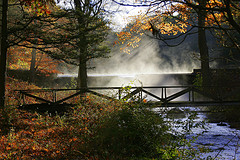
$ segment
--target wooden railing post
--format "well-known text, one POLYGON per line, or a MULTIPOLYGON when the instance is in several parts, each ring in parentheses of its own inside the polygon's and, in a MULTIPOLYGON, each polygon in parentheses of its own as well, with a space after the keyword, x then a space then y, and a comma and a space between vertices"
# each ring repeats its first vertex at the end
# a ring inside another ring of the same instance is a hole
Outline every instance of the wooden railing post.
POLYGON ((165 88, 165 100, 167 96, 167 88, 165 86, 164 90, 165 88))
POLYGON ((120 87, 118 91, 119 97, 118 97, 120 101, 121 97, 121 89, 120 87))
POLYGON ((163 100, 163 86, 161 89, 162 93, 161 92, 161 97, 163 100))
POLYGON ((56 94, 56 90, 54 90, 52 91, 53 97, 53 101, 55 104, 56 101, 56 97, 57 99, 56 94))
POLYGON ((191 87, 188 88, 190 88, 189 93, 189 102, 194 102, 194 90, 192 85, 191 87))
POLYGON ((23 104, 24 106, 25 104, 25 94, 24 96, 23 92, 20 92, 22 96, 23 104))
POLYGON ((192 102, 196 101, 193 99, 195 99, 194 96, 194 92, 193 87, 191 87, 192 97, 192 102))
POLYGON ((141 89, 139 93, 140 100, 142 103, 143 98, 142 93, 142 86, 141 89))

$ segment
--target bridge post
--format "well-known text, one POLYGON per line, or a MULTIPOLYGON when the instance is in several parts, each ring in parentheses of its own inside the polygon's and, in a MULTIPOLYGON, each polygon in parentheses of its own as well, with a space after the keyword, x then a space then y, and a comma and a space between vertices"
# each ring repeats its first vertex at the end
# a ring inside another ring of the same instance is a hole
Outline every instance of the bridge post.
POLYGON ((52 91, 53 97, 53 102, 55 103, 57 98, 56 95, 56 90, 54 90, 52 91))
POLYGON ((190 87, 189 96, 189 102, 194 102, 194 94, 193 87, 190 87))
POLYGON ((189 102, 194 102, 194 93, 193 89, 195 88, 191 87, 190 86, 189 97, 189 102))
POLYGON ((142 87, 141 90, 139 93, 140 101, 144 100, 143 99, 142 94, 143 96, 142 91, 142 87))
POLYGON ((20 90, 20 94, 23 101, 23 105, 25 105, 25 96, 20 90))
POLYGON ((162 91, 161 98, 164 99, 167 97, 167 93, 166 92, 167 88, 165 87, 161 87, 162 91))
POLYGON ((118 91, 119 97, 118 97, 120 101, 121 97, 121 87, 118 91))
POLYGON ((162 92, 161 96, 163 100, 164 97, 163 95, 165 94, 163 93, 164 87, 160 87, 162 88, 162 92))
POLYGON ((165 86, 165 99, 167 96, 167 88, 165 86))
POLYGON ((194 93, 193 89, 191 90, 192 94, 192 102, 196 101, 194 99, 194 93))

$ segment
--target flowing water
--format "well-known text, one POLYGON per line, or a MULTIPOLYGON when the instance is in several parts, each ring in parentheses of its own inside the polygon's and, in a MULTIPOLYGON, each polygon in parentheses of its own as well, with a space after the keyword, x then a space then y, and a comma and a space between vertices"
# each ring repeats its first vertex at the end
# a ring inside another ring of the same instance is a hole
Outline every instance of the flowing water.
POLYGON ((170 115, 174 117, 174 121, 183 122, 181 123, 187 122, 189 116, 191 111, 198 111, 196 117, 193 121, 194 124, 200 123, 204 123, 204 128, 201 127, 197 128, 193 128, 190 133, 186 133, 182 127, 184 126, 173 127, 173 129, 178 132, 185 135, 187 139, 192 140, 193 137, 197 137, 197 139, 191 143, 194 148, 200 148, 204 147, 209 150, 209 152, 201 153, 200 157, 203 159, 208 159, 233 160, 240 160, 240 131, 236 129, 230 127, 230 125, 224 122, 216 123, 212 123, 208 122, 207 123, 208 119, 205 112, 201 112, 201 108, 189 107, 179 107, 174 109, 174 107, 163 108, 159 107, 152 110, 158 114, 161 114, 161 110, 174 110, 174 114, 170 115))
MULTIPOLYGON (((195 136, 199 133, 200 133, 204 132, 198 138, 194 144, 195 145, 200 145, 205 146, 212 150, 211 152, 202 155, 203 158, 208 158, 206 157, 211 156, 212 158, 221 159, 232 160, 234 159, 239 160, 240 158, 240 151, 239 147, 240 141, 240 131, 236 129, 231 128, 229 127, 231 126, 226 123, 222 122, 223 123, 208 123, 206 124, 207 130, 205 131, 202 129, 197 129, 193 130, 193 134, 190 136, 195 136)), ((198 113, 198 121, 206 120, 207 119, 204 113, 198 113)))

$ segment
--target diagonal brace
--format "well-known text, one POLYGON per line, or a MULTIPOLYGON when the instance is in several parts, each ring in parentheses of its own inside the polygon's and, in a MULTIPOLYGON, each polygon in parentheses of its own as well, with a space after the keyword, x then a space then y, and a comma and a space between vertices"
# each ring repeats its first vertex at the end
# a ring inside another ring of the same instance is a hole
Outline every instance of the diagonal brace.
POLYGON ((165 97, 167 98, 163 101, 166 103, 170 101, 183 95, 191 91, 192 90, 189 86, 188 88, 174 94, 168 97, 165 97))
POLYGON ((87 91, 83 91, 79 90, 81 91, 75 93, 75 94, 72 95, 62 99, 55 102, 55 104, 58 104, 63 102, 69 99, 79 95, 80 94, 84 93, 87 91))
POLYGON ((143 92, 161 101, 163 101, 163 99, 151 93, 150 92, 143 89, 142 90, 143 92))
POLYGON ((21 92, 23 95, 34 98, 37 100, 38 100, 48 103, 53 103, 50 101, 37 96, 24 92, 21 92))
POLYGON ((140 92, 141 90, 142 92, 142 87, 141 89, 140 87, 136 89, 130 93, 129 93, 125 96, 122 98, 120 99, 127 99, 125 100, 132 98, 130 97, 134 97, 132 96, 140 92))
POLYGON ((94 91, 88 90, 88 92, 100 97, 102 97, 106 99, 116 100, 116 99, 102 94, 98 93, 94 91))

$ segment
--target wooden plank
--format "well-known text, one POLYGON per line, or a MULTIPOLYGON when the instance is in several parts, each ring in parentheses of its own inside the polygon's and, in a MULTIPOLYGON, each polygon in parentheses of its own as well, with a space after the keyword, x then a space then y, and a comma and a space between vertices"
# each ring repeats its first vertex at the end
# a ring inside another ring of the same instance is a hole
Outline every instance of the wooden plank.
POLYGON ((159 104, 160 107, 198 107, 215 106, 238 106, 240 105, 240 101, 221 101, 223 102, 219 101, 205 101, 191 102, 187 102, 189 101, 183 102, 183 101, 181 102, 171 102, 159 104))

